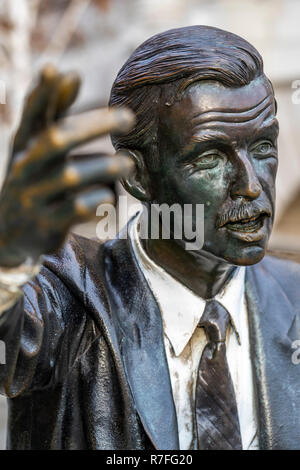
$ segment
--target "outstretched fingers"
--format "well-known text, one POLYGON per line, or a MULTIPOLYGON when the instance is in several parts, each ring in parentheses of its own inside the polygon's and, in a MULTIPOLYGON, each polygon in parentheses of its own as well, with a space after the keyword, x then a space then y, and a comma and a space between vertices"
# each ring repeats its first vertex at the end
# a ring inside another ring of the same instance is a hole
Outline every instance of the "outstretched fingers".
POLYGON ((14 154, 24 149, 30 139, 60 115, 66 111, 76 98, 80 87, 80 77, 75 73, 71 73, 61 74, 53 65, 47 65, 42 70, 39 76, 36 84, 25 100, 25 103, 20 125, 15 137, 14 144, 14 154))
POLYGON ((52 175, 45 175, 42 179, 35 183, 27 186, 23 189, 22 200, 23 204, 28 207, 32 207, 37 204, 43 204, 47 201, 63 199, 67 193, 74 193, 91 186, 107 184, 112 183, 118 179, 126 177, 134 167, 134 163, 131 159, 119 152, 114 156, 91 157, 87 155, 85 157, 81 156, 81 160, 77 160, 68 162, 58 171, 53 172, 52 175))
POLYGON ((16 160, 13 170, 16 176, 20 176, 24 174, 40 172, 43 167, 47 170, 50 164, 63 163, 59 160, 69 152, 75 148, 110 132, 124 132, 132 127, 134 120, 134 115, 130 110, 123 108, 103 108, 103 109, 92 111, 78 115, 70 116, 59 121, 50 127, 37 138, 26 155, 16 160))
POLYGON ((100 204, 114 204, 114 194, 109 188, 105 187, 97 188, 90 188, 73 195, 69 195, 67 199, 62 202, 55 204, 55 207, 50 208, 47 212, 48 216, 51 217, 56 230, 66 232, 74 225, 85 222, 91 218, 95 217, 97 208, 100 204))

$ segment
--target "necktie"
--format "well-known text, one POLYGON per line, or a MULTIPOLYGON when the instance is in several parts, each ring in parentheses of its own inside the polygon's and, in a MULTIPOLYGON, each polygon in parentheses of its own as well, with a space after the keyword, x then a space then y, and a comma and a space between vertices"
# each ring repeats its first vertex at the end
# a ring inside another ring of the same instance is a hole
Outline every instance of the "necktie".
POLYGON ((242 445, 235 393, 226 357, 226 332, 230 318, 226 309, 218 302, 214 300, 207 301, 205 309, 199 324, 200 327, 204 327, 208 341, 203 351, 199 364, 196 388, 195 407, 197 436, 198 442, 198 449, 205 450, 211 449, 218 450, 233 450, 242 449, 242 445))

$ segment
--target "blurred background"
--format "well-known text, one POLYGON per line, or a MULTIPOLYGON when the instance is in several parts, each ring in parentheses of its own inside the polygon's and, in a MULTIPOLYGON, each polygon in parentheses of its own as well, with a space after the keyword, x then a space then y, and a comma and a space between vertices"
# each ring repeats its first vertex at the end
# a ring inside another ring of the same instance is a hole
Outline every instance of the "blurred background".
MULTIPOLYGON (((112 83, 118 71, 130 54, 139 44, 152 35, 167 29, 195 24, 205 24, 229 30, 242 36, 254 45, 263 56, 266 74, 273 83, 278 103, 278 116, 280 124, 280 135, 279 144, 280 162, 277 183, 277 211, 275 228, 270 243, 270 248, 292 251, 300 251, 300 32, 299 24, 300 12, 300 0, 206 0, 50 0, 1 0, 0 9, 0 179, 3 179, 10 138, 18 121, 25 93, 40 67, 50 61, 63 70, 77 70, 84 81, 80 96, 73 110, 79 112, 106 105, 112 83)), ((6 425, 6 400, 0 397, 0 449, 5 448, 6 425)), ((90 151, 112 151, 110 140, 100 139, 89 146, 90 151)), ((96 220, 75 229, 78 233, 95 237, 96 220)))

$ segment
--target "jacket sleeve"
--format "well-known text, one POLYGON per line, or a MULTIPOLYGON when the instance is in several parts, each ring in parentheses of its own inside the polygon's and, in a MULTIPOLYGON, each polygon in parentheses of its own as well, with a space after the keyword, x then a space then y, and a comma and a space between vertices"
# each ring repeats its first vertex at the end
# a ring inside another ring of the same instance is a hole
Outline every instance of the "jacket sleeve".
POLYGON ((72 297, 66 285, 50 270, 43 266, 40 273, 35 279, 24 286, 24 294, 14 306, 0 315, 0 339, 5 346, 5 364, 0 364, 0 393, 12 398, 51 385, 57 374, 56 365, 65 329, 64 313, 66 308, 72 308, 72 297))

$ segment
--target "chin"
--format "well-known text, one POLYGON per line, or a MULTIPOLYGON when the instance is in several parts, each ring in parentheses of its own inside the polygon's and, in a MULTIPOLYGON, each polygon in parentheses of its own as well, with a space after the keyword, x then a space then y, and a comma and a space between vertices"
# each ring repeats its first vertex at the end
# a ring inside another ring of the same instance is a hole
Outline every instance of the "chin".
POLYGON ((266 251, 266 246, 254 246, 248 246, 244 248, 235 251, 234 256, 232 253, 229 255, 225 253, 224 258, 228 263, 239 266, 248 266, 253 265, 258 263, 262 260, 265 255, 266 251))

